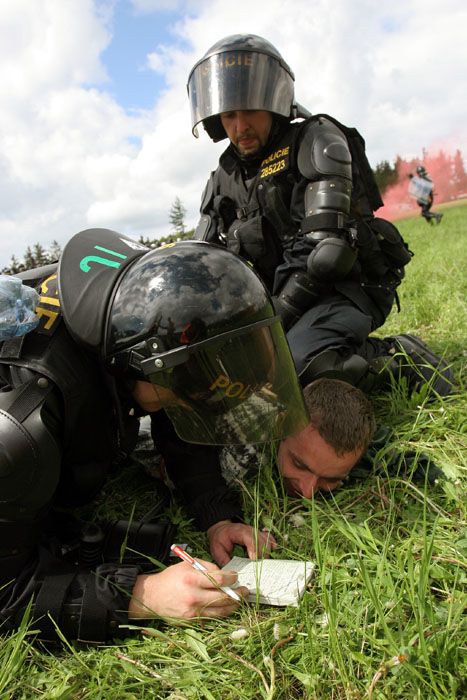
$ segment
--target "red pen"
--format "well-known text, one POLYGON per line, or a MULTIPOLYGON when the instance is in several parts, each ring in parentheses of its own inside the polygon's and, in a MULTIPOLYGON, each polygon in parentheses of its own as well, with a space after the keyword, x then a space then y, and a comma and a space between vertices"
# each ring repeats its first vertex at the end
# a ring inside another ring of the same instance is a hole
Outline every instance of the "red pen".
MULTIPOLYGON (((172 544, 170 548, 172 552, 180 558, 188 563, 195 569, 204 573, 207 573, 211 581, 210 573, 205 566, 195 559, 178 545, 172 544)), ((220 589, 233 599, 241 603, 242 599, 232 588, 226 586, 219 586, 220 589)))

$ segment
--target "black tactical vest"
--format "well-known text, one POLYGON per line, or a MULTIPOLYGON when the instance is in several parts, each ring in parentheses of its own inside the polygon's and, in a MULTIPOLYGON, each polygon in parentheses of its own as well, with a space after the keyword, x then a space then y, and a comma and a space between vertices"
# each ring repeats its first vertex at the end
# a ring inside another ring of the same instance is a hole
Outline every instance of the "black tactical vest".
POLYGON ((214 210, 219 220, 218 234, 221 241, 232 251, 251 261, 269 288, 272 289, 275 269, 282 261, 284 249, 291 245, 300 220, 300 215, 295 222, 290 214, 292 190, 300 176, 295 166, 295 142, 299 131, 292 125, 273 142, 269 155, 252 163, 243 164, 231 146, 221 155, 219 166, 213 176, 213 195, 202 211, 214 210))

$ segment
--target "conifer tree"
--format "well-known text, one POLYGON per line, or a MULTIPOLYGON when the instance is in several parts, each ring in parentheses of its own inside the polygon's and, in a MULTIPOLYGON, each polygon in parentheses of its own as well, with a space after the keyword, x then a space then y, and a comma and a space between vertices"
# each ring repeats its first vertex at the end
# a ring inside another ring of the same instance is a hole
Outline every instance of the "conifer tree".
POLYGON ((184 218, 186 214, 186 210, 178 196, 177 196, 172 206, 170 211, 169 220, 172 225, 173 230, 178 234, 183 235, 185 232, 185 227, 184 218))

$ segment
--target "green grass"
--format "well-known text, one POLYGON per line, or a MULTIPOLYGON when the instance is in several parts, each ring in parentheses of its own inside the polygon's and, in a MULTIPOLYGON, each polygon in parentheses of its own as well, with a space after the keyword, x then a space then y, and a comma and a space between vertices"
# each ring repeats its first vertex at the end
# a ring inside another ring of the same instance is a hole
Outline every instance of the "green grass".
MULTIPOLYGON (((379 335, 407 332, 417 333, 453 364, 458 383, 458 393, 446 399, 429 402, 422 396, 407 397, 400 389, 375 401, 379 422, 393 429, 392 437, 376 458, 375 473, 327 496, 305 501, 286 498, 268 469, 244 499, 250 520, 272 528, 280 546, 277 556, 315 559, 318 571, 299 608, 272 608, 246 605, 230 619, 171 627, 153 624, 118 643, 100 650, 69 644, 50 652, 35 641, 25 623, 15 634, 0 640, 0 700, 39 698, 125 700, 147 698, 226 700, 259 699, 324 699, 459 700, 467 696, 466 623, 467 528, 465 506, 466 463, 464 458, 467 417, 464 383, 466 320, 466 256, 467 206, 446 207, 442 225, 430 227, 419 217, 400 221, 399 227, 415 254, 400 292, 402 313, 393 312, 379 335), (430 455, 449 477, 432 485, 412 479, 410 474, 390 475, 386 469, 386 456, 396 447, 430 455), (235 642, 230 634, 243 626, 249 635, 235 642), (301 514, 305 523, 295 528, 293 516, 301 514)), ((122 492, 119 517, 129 514, 146 489, 131 475, 112 484, 113 492, 122 492)), ((188 541, 198 555, 208 556, 205 536, 193 530, 179 509, 173 508, 181 541, 188 541)))

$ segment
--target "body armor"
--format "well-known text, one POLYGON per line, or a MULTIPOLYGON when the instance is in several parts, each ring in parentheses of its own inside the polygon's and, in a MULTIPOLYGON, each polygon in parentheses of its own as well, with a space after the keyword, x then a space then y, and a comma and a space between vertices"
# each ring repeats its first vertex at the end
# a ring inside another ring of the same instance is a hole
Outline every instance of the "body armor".
POLYGON ((382 322, 392 306, 395 290, 403 276, 403 268, 412 255, 393 225, 380 219, 375 219, 373 213, 382 203, 364 152, 364 142, 356 130, 348 129, 326 115, 317 115, 301 123, 288 125, 270 147, 270 153, 259 162, 244 165, 230 145, 221 157, 219 167, 211 176, 203 196, 200 222, 194 235, 198 238, 223 244, 252 262, 274 294, 280 296, 287 284, 286 296, 300 295, 304 300, 296 315, 313 305, 315 299, 335 288, 354 302, 366 313, 372 313, 382 322), (310 256, 319 246, 321 253, 326 245, 326 275, 309 275, 313 260, 310 256), (336 238, 341 240, 331 251, 327 242, 336 238), (257 173, 248 179, 248 171, 257 173), (347 130, 345 137, 342 128, 347 130))

